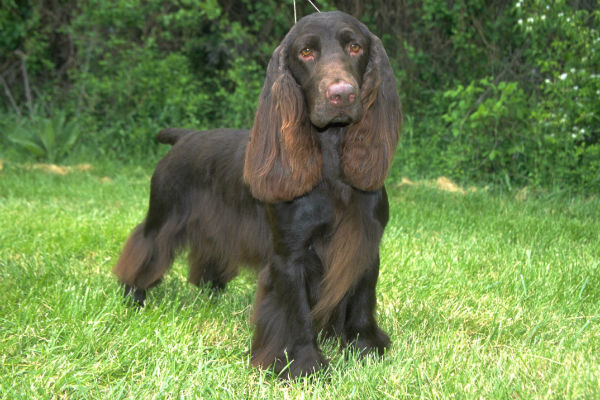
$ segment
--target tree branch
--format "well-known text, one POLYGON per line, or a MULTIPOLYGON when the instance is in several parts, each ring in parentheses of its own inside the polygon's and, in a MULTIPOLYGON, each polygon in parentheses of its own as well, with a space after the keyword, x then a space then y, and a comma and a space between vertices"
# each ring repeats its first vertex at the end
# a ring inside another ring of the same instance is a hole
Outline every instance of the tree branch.
POLYGON ((17 50, 14 52, 21 60, 21 66, 23 78, 25 93, 28 107, 30 115, 30 119, 34 117, 33 101, 32 102, 31 90, 29 82, 28 75, 26 67, 26 56, 21 50, 17 50))

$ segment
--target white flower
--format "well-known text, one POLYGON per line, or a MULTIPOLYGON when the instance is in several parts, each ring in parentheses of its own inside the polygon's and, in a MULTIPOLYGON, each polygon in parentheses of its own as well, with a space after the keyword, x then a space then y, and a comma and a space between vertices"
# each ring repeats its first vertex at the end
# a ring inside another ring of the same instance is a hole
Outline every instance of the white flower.
POLYGON ((561 73, 563 74, 559 75, 559 79, 561 80, 565 80, 567 78, 568 74, 565 72, 566 73, 561 73))

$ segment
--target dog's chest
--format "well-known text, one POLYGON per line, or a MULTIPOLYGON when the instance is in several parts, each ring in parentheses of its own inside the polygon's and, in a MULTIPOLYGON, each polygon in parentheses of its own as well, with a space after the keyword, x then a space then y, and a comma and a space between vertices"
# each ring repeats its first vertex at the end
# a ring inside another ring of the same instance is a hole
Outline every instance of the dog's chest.
POLYGON ((329 192, 329 197, 335 200, 334 208, 338 208, 348 206, 352 192, 352 188, 344 179, 341 164, 342 151, 341 148, 344 128, 330 128, 320 134, 319 138, 320 142, 323 165, 323 180, 329 192))

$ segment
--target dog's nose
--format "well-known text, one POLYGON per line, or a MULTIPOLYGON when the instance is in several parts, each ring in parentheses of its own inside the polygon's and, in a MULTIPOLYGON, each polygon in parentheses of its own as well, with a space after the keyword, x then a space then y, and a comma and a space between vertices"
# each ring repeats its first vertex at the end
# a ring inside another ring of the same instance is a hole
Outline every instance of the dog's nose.
POLYGON ((347 106, 353 103, 355 100, 356 95, 354 86, 347 82, 343 81, 339 81, 328 86, 326 93, 326 95, 330 103, 335 106, 347 106))

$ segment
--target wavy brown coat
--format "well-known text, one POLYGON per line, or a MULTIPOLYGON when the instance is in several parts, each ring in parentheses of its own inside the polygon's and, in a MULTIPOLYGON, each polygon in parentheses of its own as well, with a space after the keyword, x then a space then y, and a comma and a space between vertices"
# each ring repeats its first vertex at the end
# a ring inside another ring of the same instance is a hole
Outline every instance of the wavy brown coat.
POLYGON ((114 272, 139 304, 144 302, 146 289, 159 282, 179 249, 189 246, 190 282, 197 284, 205 282, 221 289, 236 275, 241 264, 255 266, 260 272, 253 317, 255 331, 252 346, 252 363, 291 376, 306 375, 326 365, 317 343, 318 332, 339 337, 342 344, 355 346, 361 353, 383 353, 390 340, 378 327, 375 317, 375 288, 379 272, 379 245, 388 217, 388 206, 384 183, 399 136, 401 112, 395 79, 381 41, 353 17, 339 11, 306 16, 294 26, 275 50, 269 64, 252 131, 222 130, 198 132, 180 129, 165 129, 157 136, 160 142, 173 144, 171 151, 160 161, 152 178, 149 209, 146 219, 136 228, 126 244, 114 272))

